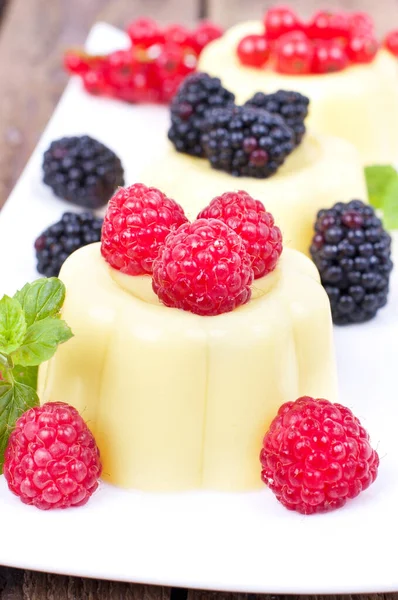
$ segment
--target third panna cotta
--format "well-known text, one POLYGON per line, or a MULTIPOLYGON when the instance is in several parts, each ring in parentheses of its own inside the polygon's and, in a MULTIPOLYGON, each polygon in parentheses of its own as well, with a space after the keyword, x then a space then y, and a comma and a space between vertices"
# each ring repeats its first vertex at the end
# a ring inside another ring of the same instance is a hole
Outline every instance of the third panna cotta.
POLYGON ((396 161, 398 156, 398 63, 389 43, 383 49, 376 39, 371 18, 363 13, 335 13, 328 11, 318 11, 308 23, 303 23, 292 10, 286 7, 274 7, 267 12, 263 21, 255 21, 238 24, 205 48, 199 60, 199 69, 222 79, 224 85, 235 94, 238 102, 244 103, 258 92, 272 93, 280 89, 293 89, 310 98, 311 102, 308 121, 309 128, 323 134, 337 135, 353 143, 359 151, 364 164, 382 164, 396 161))

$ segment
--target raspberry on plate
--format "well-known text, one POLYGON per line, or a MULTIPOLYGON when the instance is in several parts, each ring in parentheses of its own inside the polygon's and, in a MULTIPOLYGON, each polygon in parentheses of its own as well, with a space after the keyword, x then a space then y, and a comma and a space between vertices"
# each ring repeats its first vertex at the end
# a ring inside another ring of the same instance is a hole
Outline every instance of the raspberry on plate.
POLYGON ((166 238, 169 233, 187 221, 187 219, 181 206, 157 189, 138 183, 129 187, 120 189, 110 200, 105 218, 102 232, 101 249, 102 256, 113 268, 129 275, 137 275, 152 273, 152 264, 166 238))
POLYGON ((282 235, 279 228, 275 225, 273 217, 259 200, 254 199, 244 191, 228 192, 213 199, 208 206, 199 213, 198 218, 219 219, 225 223, 241 237, 251 258, 251 265, 253 269, 255 279, 262 277, 273 271, 282 252, 282 235))
POLYGON ((101 474, 101 465, 99 451, 94 438, 86 424, 75 408, 63 402, 53 402, 27 410, 17 421, 14 429, 10 436, 5 454, 4 473, 9 489, 25 503, 44 510, 56 508, 64 508, 81 506, 85 504, 98 487, 98 481, 101 474))
POLYGON ((282 405, 264 438, 260 458, 262 469, 262 479, 285 507, 303 514, 311 514, 329 511, 343 506, 349 499, 353 499, 372 484, 377 476, 379 461, 378 453, 371 447, 368 434, 351 410, 339 404, 334 404, 324 399, 314 399, 307 396, 282 405))
POLYGON ((252 34, 244 37, 239 43, 237 47, 237 54, 240 61, 243 65, 261 68, 266 64, 270 55, 270 48, 268 40, 266 39, 264 35, 258 35, 252 34))
POLYGON ((373 208, 359 200, 353 200, 348 203, 338 203, 329 209, 319 211, 315 225, 315 232, 310 249, 311 256, 319 271, 322 283, 330 299, 333 322, 340 325, 365 322, 375 317, 379 309, 387 303, 390 275, 393 265, 391 258, 391 237, 384 229, 380 220, 376 215, 373 208))
POLYGON ((153 289, 165 306, 179 308, 202 316, 212 316, 231 311, 247 302, 251 296, 251 284, 253 280, 253 270, 251 266, 251 258, 247 252, 242 238, 223 222, 216 219, 199 219, 191 224, 187 223, 169 235, 153 264, 153 289))

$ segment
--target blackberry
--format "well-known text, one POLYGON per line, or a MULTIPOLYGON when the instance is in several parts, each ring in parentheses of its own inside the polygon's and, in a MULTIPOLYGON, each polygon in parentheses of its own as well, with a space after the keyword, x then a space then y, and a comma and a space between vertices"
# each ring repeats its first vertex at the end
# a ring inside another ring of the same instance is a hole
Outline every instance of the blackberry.
POLYGON ((310 250, 313 259, 320 273, 321 281, 330 299, 333 321, 339 325, 364 322, 373 318, 379 309, 386 304, 389 288, 389 279, 393 264, 391 260, 391 237, 384 229, 380 220, 376 215, 373 208, 358 200, 354 200, 348 203, 337 203, 331 209, 319 211, 315 226, 315 232, 310 250))
POLYGON ((36 252, 37 264, 37 271, 47 277, 58 276, 61 267, 66 259, 76 250, 86 245, 100 241, 103 219, 95 216, 89 212, 78 214, 70 212, 65 212, 60 220, 49 227, 36 239, 34 246, 36 252))
POLYGON ((220 79, 211 77, 205 73, 193 73, 185 79, 171 103, 171 126, 168 133, 169 140, 173 143, 177 151, 200 157, 205 156, 201 142, 201 133, 200 128, 206 111, 211 108, 218 107, 223 107, 234 103, 234 95, 222 86, 220 79))
POLYGON ((304 122, 308 114, 309 98, 297 92, 291 91, 280 90, 275 93, 269 94, 265 94, 261 92, 257 93, 245 103, 245 106, 249 106, 266 110, 272 114, 280 115, 288 126, 294 130, 296 146, 300 143, 304 135, 306 130, 304 122))
POLYGON ((81 137, 65 137, 52 142, 49 148, 44 154, 43 167, 44 177, 43 182, 50 186, 58 197, 85 208, 95 209, 105 205, 118 187, 124 185, 124 174, 121 162, 114 152, 98 141, 86 135, 81 137))
POLYGON ((265 178, 274 174, 294 148, 294 133, 284 122, 282 118, 276 115, 272 115, 264 110, 247 107, 240 107, 234 106, 230 107, 213 109, 208 112, 202 126, 202 142, 206 155, 210 161, 213 168, 228 172, 235 176, 248 176, 258 178, 265 178))

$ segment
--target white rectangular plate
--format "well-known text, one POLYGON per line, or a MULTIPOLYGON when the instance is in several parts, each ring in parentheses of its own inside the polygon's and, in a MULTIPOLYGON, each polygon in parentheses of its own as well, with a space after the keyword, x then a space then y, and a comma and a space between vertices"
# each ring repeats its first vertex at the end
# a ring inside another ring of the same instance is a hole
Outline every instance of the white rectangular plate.
MULTIPOLYGON (((398 539, 398 434, 397 366, 398 348, 398 273, 394 273, 389 303, 370 324, 335 329, 338 364, 342 403, 352 408, 368 430, 381 456, 380 473, 374 485, 358 498, 334 513, 307 517, 289 512, 280 505, 269 491, 241 494, 229 494, 198 492, 163 495, 124 491, 104 484, 86 506, 75 510, 44 512, 24 505, 8 491, 4 478, 0 477, 0 499, 1 529, 0 564, 59 573, 109 579, 206 589, 287 594, 381 592, 398 590, 398 571, 392 543, 398 539)), ((77 81, 71 81, 32 158, 0 216, 1 293, 12 293, 26 282, 37 278, 32 242, 43 230, 71 206, 55 198, 41 180, 42 153, 53 139, 66 135, 87 133, 99 139, 116 151, 125 166, 127 184, 135 182, 140 169, 165 147, 168 112, 165 107, 135 106, 88 96, 77 81)), ((99 23, 92 31, 88 43, 90 51, 101 52, 125 45, 124 33, 99 23)))

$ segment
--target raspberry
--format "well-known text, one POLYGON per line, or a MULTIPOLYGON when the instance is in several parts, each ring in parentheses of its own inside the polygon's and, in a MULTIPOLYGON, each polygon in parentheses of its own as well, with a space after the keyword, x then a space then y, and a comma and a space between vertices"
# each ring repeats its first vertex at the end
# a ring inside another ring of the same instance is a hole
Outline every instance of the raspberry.
POLYGON ((292 32, 284 35, 279 38, 275 45, 275 67, 276 71, 285 74, 295 75, 300 74, 310 74, 312 65, 314 50, 311 42, 307 36, 302 32, 292 32))
POLYGON ((354 498, 373 483, 377 476, 379 461, 378 453, 371 447, 368 434, 351 410, 339 404, 333 404, 327 400, 303 397, 293 402, 288 402, 281 406, 264 438, 260 458, 262 469, 262 479, 285 507, 303 514, 310 514, 328 511, 341 507, 350 499, 354 498))
POLYGON ((275 40, 289 32, 300 30, 302 26, 295 12, 286 6, 275 6, 267 11, 264 18, 265 31, 267 39, 271 41, 275 40))
POLYGON ((372 35, 356 35, 347 43, 346 52, 348 57, 351 62, 359 64, 364 64, 369 63, 373 60, 377 53, 379 46, 377 39, 372 35))
POLYGON ((212 316, 231 311, 248 301, 251 296, 250 286, 253 280, 253 271, 251 267, 251 259, 245 248, 242 238, 223 222, 216 219, 200 219, 191 224, 187 223, 169 235, 153 264, 153 288, 158 297, 166 306, 178 308, 203 316, 212 316))
POLYGON ((122 188, 111 198, 104 220, 102 235, 101 252, 106 261, 114 268, 130 275, 138 275, 152 272, 152 264, 167 235, 172 231, 187 221, 183 209, 177 203, 155 188, 149 188, 143 184, 138 183, 126 188, 122 188))
POLYGON ((306 32, 311 39, 332 40, 339 38, 346 40, 349 38, 350 30, 350 24, 348 16, 345 13, 333 12, 321 10, 316 13, 307 27, 306 32))
POLYGON ((322 74, 340 71, 344 69, 348 64, 348 58, 345 50, 337 41, 326 41, 328 40, 319 42, 315 47, 311 71, 315 74, 322 74))
POLYGON ((163 43, 165 39, 164 33, 163 32, 155 21, 149 18, 139 18, 134 21, 128 26, 127 31, 133 45, 139 46, 146 49, 154 45, 163 43))
POLYGON ((98 487, 98 480, 101 474, 101 465, 99 452, 93 435, 75 408, 60 402, 52 402, 39 407, 32 408, 20 416, 10 436, 5 454, 4 474, 10 490, 25 503, 44 510, 54 508, 65 508, 84 505, 98 487))
POLYGON ((267 212, 262 203, 243 191, 227 192, 220 196, 214 198, 206 208, 199 213, 198 218, 210 218, 222 220, 241 237, 250 256, 255 279, 262 277, 274 270, 282 251, 282 236, 279 228, 274 225, 274 220, 271 214, 267 212))
POLYGON ((398 30, 397 30, 390 32, 386 37, 384 43, 385 46, 393 55, 398 57, 398 30))
POLYGON ((241 63, 245 65, 259 68, 263 67, 268 60, 270 53, 270 48, 269 43, 264 35, 248 35, 240 41, 237 47, 237 54, 241 63))
POLYGON ((223 29, 216 25, 210 21, 204 20, 198 26, 191 34, 190 42, 197 55, 200 55, 201 51, 211 42, 217 39, 223 35, 223 29))

